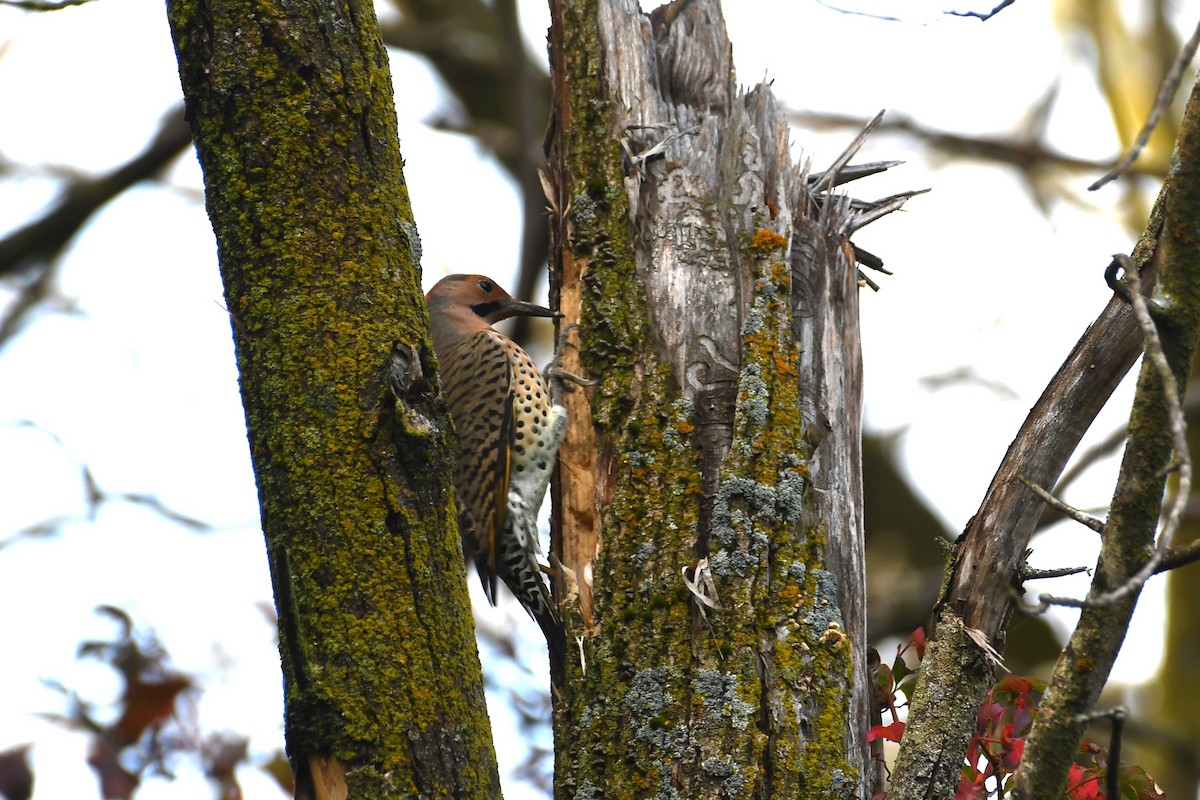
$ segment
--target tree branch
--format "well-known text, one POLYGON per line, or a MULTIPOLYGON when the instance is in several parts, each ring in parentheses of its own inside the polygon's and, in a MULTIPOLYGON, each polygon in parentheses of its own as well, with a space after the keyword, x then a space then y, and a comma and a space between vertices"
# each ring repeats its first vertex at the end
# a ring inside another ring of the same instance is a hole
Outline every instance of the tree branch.
POLYGON ((184 117, 182 106, 177 106, 165 113, 160 129, 146 149, 135 158, 103 176, 79 180, 69 185, 61 198, 49 213, 0 239, 0 277, 11 275, 32 264, 53 259, 100 207, 131 186, 156 175, 191 143, 191 132, 184 117))
POLYGON ((1147 553, 1154 549, 1165 481, 1178 434, 1168 417, 1169 393, 1186 384, 1200 329, 1200 250, 1197 246, 1197 222, 1200 218, 1200 85, 1196 84, 1186 110, 1171 173, 1160 196, 1165 197, 1160 256, 1162 262, 1154 314, 1173 377, 1165 381, 1153 356, 1144 360, 1129 427, 1130 433, 1089 598, 1117 598, 1097 607, 1086 607, 1058 662, 1030 736, 1014 786, 1014 798, 1038 798, 1060 793, 1084 728, 1078 719, 1092 710, 1109 675, 1134 610, 1140 584, 1126 590, 1131 578, 1146 570, 1147 553))
POLYGON ((1076 508, 1062 501, 1023 475, 1019 475, 1018 479, 1028 488, 1051 508, 1098 533, 1103 532, 1103 521, 1091 516, 1076 508))
MULTIPOLYGON (((1108 163, 1069 155, 1053 149, 1039 141, 1013 136, 968 135, 935 130, 923 126, 911 119, 901 116, 890 117, 878 126, 878 132, 897 132, 907 134, 941 152, 1009 165, 1024 170, 1052 167, 1077 172, 1096 172, 1108 168, 1108 163)), ((858 129, 866 122, 865 118, 842 114, 806 111, 791 111, 788 117, 794 122, 812 129, 835 128, 858 129)), ((1135 164, 1127 172, 1132 175, 1164 178, 1162 171, 1151 167, 1142 167, 1135 164)))
POLYGON ((945 12, 953 16, 970 17, 979 19, 982 21, 986 21, 993 17, 1001 11, 1014 3, 1016 0, 1003 0, 989 12, 977 12, 973 11, 967 12, 951 11, 945 12))
POLYGON ((70 183, 55 205, 41 217, 9 233, 0 240, 0 279, 20 278, 24 282, 0 319, 0 346, 19 331, 28 313, 51 297, 54 277, 53 262, 66 246, 99 209, 131 186, 155 176, 191 144, 191 134, 180 105, 165 113, 159 131, 144 151, 133 159, 105 175, 94 178, 81 178, 70 183), (32 274, 22 275, 27 269, 32 274))
POLYGON ((1180 53, 1163 79, 1146 122, 1136 138, 1124 154, 1108 172, 1088 187, 1088 191, 1095 191, 1118 177, 1129 169, 1145 147, 1158 123, 1174 97, 1187 65, 1191 63, 1200 44, 1200 24, 1198 24, 1192 35, 1184 45, 1180 53))
MULTIPOLYGON (((971 667, 954 671, 924 670, 914 694, 906 731, 889 796, 893 799, 952 795, 981 701, 994 680, 985 655, 973 641, 980 637, 1000 648, 1010 609, 1010 593, 1044 504, 1018 480, 1019 474, 1042 486, 1053 485, 1085 431, 1142 350, 1133 311, 1125 301, 1115 296, 1084 334, 1030 412, 991 482, 979 509, 959 539, 936 617, 938 621, 929 643, 929 652, 951 664, 969 663, 971 667)), ((1165 194, 1160 194, 1146 229, 1132 256, 1142 272, 1143 292, 1153 285, 1159 237, 1163 226, 1165 194)))
POLYGON ((1157 573, 1169 571, 1200 560, 1200 539, 1191 542, 1185 546, 1171 549, 1165 556, 1157 568, 1157 573))

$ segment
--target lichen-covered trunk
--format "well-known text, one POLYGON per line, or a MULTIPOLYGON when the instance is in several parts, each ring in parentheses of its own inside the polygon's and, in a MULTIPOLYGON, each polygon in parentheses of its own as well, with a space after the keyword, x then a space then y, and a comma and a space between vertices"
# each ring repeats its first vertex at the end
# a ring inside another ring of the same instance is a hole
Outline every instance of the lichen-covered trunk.
MULTIPOLYGON (((1200 614, 1194 613, 1200 606, 1200 581, 1186 571, 1175 570, 1165 576, 1166 612, 1164 616, 1164 653, 1155 678, 1139 690, 1162 732, 1160 740, 1168 743, 1165 748, 1153 743, 1130 742, 1126 762, 1143 765, 1169 797, 1194 797, 1200 794, 1200 748, 1195 743, 1200 742, 1200 696, 1194 689, 1200 682, 1200 614)), ((1183 548, 1200 539, 1200 514, 1190 507, 1174 540, 1174 546, 1183 548)), ((1200 410, 1186 403, 1188 446, 1191 453, 1200 453, 1200 410)), ((1187 392, 1190 396, 1200 388, 1200 363, 1194 363, 1187 392)))
POLYGON ((242 0, 170 0, 168 9, 188 112, 204 174, 208 212, 216 233, 276 599, 286 699, 286 742, 297 773, 297 797, 498 797, 498 783, 451 499, 448 417, 434 409, 427 313, 420 293, 418 241, 403 180, 389 70, 371 3, 288 0, 268 6, 242 0))
POLYGON ((548 187, 554 240, 553 293, 567 323, 579 322, 565 361, 601 381, 597 387, 567 394, 570 422, 555 489, 555 548, 564 565, 560 587, 573 648, 568 680, 556 707, 556 796, 563 798, 866 797, 875 773, 865 744, 868 710, 864 620, 860 458, 860 368, 856 265, 848 240, 857 212, 788 158, 788 131, 767 86, 743 94, 735 88, 730 47, 717 0, 677 2, 644 16, 634 0, 553 0, 550 42, 554 95, 548 187))

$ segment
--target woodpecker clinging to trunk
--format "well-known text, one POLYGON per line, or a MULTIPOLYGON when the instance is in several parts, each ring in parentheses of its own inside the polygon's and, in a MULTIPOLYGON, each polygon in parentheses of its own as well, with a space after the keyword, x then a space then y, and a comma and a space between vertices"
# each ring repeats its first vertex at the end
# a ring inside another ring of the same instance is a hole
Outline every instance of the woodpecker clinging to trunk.
POLYGON ((490 325, 517 315, 554 317, 554 311, 515 299, 485 276, 458 274, 441 279, 426 296, 433 344, 438 359, 442 386, 460 443, 454 479, 459 528, 465 556, 473 560, 490 603, 495 604, 497 578, 501 579, 540 626, 547 639, 554 673, 560 675, 565 659, 565 635, 556 607, 536 557, 539 550, 537 517, 566 424, 566 409, 555 403, 545 379, 522 348, 490 325))

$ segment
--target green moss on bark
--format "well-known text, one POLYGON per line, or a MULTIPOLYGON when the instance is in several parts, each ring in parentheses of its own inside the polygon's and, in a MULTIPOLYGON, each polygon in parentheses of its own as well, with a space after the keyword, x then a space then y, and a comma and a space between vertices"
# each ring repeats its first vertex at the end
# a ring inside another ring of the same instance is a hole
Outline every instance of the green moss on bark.
MULTIPOLYGON (((839 632, 836 589, 825 567, 825 537, 807 472, 811 446, 805 441, 796 346, 791 340, 790 270, 784 259, 788 231, 765 229, 747 237, 728 261, 753 272, 752 298, 740 348, 731 343, 726 352, 741 353, 732 443, 711 498, 703 496, 699 437, 710 434, 661 353, 635 259, 620 149, 603 75, 595 2, 553 2, 551 51, 557 96, 553 161, 564 216, 555 245, 572 264, 585 263, 580 357, 589 373, 603 378, 590 399, 599 446, 601 544, 594 566, 594 618, 580 645, 585 667, 556 708, 556 796, 572 798, 721 798, 771 796, 838 797, 853 795, 857 774, 846 762, 850 658, 847 641, 839 632), (718 591, 716 609, 698 603, 687 581, 700 585, 706 569, 718 591), (711 504, 711 522, 701 522, 704 504, 711 504)), ((724 220, 724 198, 704 210, 705 219, 724 220)))
POLYGON ((370 4, 173 0, 168 7, 188 109, 202 166, 234 333, 243 399, 280 619, 280 643, 286 691, 288 749, 301 768, 308 756, 331 756, 345 764, 353 796, 497 796, 498 788, 451 500, 449 425, 421 382, 397 402, 383 380, 393 342, 426 355, 428 322, 420 291, 418 247, 401 168, 389 69, 370 4))

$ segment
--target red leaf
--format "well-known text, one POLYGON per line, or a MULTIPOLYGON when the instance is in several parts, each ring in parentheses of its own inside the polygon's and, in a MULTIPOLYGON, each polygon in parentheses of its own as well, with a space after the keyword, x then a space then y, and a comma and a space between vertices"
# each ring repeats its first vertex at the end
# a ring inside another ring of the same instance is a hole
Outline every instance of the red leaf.
POLYGON ((1017 768, 1023 755, 1023 751, 1025 744, 1025 738, 1018 738, 1010 741, 1003 755, 1002 762, 1004 769, 1011 771, 1017 768))
POLYGON ((1067 797, 1071 800, 1101 800, 1099 777, 1094 771, 1090 771, 1077 764, 1073 764, 1069 771, 1067 787, 1067 797))
POLYGON ((995 691, 1010 692, 1017 694, 1030 694, 1033 690, 1033 686, 1030 680, 1026 677, 1012 674, 1008 674, 999 680, 995 687, 995 691))
POLYGON ((1003 706, 991 700, 985 700, 981 706, 978 714, 977 725, 977 730, 981 733, 985 732, 992 725, 996 724, 1003 718, 1005 711, 1003 706))
POLYGON ((886 725, 874 726, 869 729, 866 736, 867 741, 871 742, 878 738, 882 738, 888 740, 896 742, 900 742, 904 733, 905 726, 904 722, 897 721, 886 725))
POLYGON ((147 682, 135 677, 126 686, 123 712, 115 726, 121 747, 137 742, 146 728, 157 723, 164 722, 173 714, 175 700, 178 694, 191 686, 191 681, 184 676, 174 675, 158 681, 147 682))
POLYGON ((955 791, 954 800, 987 800, 989 794, 985 784, 986 779, 983 774, 976 774, 973 779, 970 777, 965 777, 961 779, 955 791))
POLYGON ((908 642, 908 646, 913 647, 916 651, 918 660, 923 660, 926 646, 926 635, 923 628, 917 628, 912 634, 908 642))

